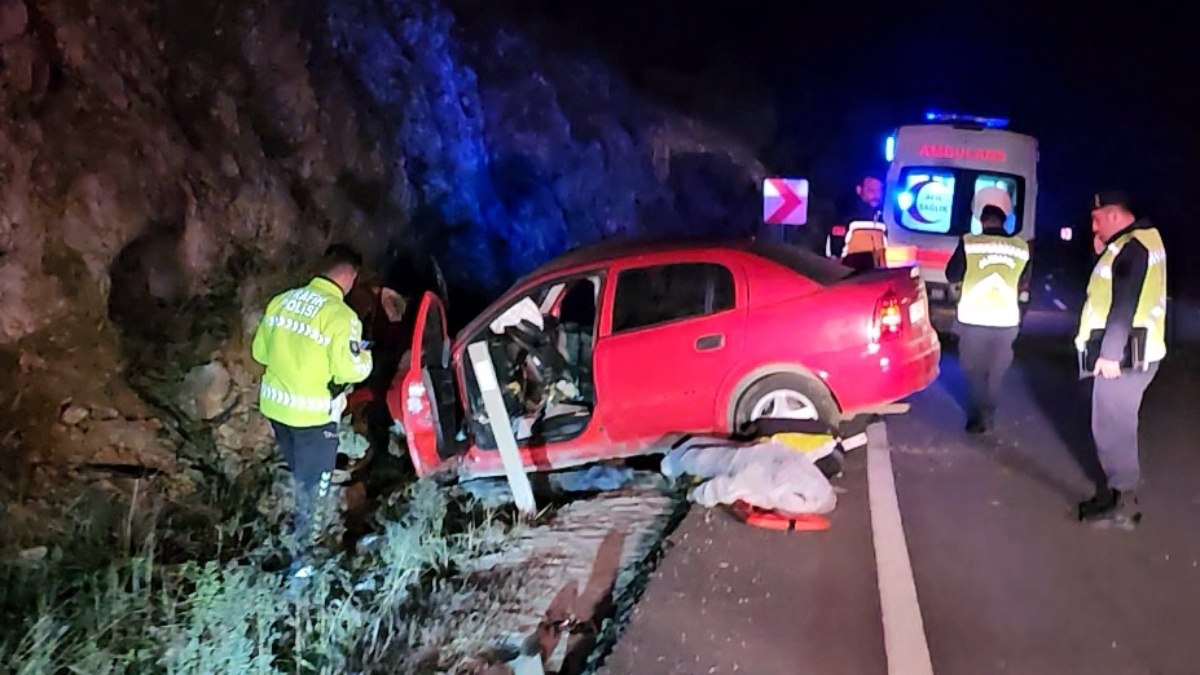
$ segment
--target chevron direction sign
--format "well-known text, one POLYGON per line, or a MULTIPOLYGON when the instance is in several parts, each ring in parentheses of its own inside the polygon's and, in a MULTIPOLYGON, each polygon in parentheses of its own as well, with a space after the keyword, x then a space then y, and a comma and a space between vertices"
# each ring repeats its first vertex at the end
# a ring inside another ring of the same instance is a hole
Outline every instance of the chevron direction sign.
POLYGON ((763 219, 766 224, 793 225, 804 225, 807 221, 807 211, 809 191, 808 181, 804 179, 766 178, 763 183, 763 219))

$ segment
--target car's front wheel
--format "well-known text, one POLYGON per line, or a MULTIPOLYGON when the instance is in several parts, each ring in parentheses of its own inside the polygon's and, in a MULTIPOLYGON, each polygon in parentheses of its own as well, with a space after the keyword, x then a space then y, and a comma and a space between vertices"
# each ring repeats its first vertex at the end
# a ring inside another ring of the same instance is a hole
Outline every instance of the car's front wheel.
POLYGON ((839 421, 839 412, 828 389, 822 384, 809 377, 793 373, 780 373, 765 377, 751 385, 739 399, 735 412, 735 429, 742 429, 745 425, 760 419, 782 419, 819 421, 835 429, 839 421))

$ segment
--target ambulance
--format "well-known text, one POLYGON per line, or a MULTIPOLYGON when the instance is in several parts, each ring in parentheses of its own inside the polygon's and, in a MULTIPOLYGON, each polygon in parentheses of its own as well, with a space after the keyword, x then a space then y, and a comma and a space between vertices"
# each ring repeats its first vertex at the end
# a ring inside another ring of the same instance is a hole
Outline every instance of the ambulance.
MULTIPOLYGON (((980 212, 987 203, 999 206, 1009 214, 1005 230, 1033 244, 1035 236, 1038 148, 1034 137, 1007 130, 1007 120, 929 111, 923 124, 902 126, 885 140, 885 158, 888 162, 882 219, 886 228, 886 260, 889 267, 917 265, 926 284, 933 323, 940 331, 951 328, 962 286, 946 282, 945 267, 963 234, 981 232, 980 212)), ((1028 304, 1028 288, 1021 288, 1022 309, 1028 304)))

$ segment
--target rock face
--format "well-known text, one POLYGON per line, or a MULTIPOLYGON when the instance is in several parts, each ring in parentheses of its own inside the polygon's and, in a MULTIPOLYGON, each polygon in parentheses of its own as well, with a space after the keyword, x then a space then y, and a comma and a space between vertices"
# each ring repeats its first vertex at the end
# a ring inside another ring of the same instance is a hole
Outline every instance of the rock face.
MULTIPOLYGON (((148 443, 175 453, 160 431, 134 423, 152 416, 148 401, 165 413, 178 408, 184 421, 209 421, 228 411, 224 425, 238 425, 246 410, 229 410, 236 387, 227 364, 205 365, 215 349, 242 355, 248 331, 241 318, 288 284, 302 281, 306 264, 331 237, 347 238, 368 250, 381 249, 405 211, 398 209, 385 227, 359 202, 351 184, 390 183, 403 175, 359 115, 337 72, 312 65, 299 26, 283 3, 199 1, 3 0, 0 4, 0 363, 12 363, 15 376, 0 395, 0 431, 16 432, 21 452, 7 453, 3 463, 62 460, 126 462, 148 443), (85 405, 119 409, 128 419, 108 421, 129 428, 117 433, 74 407, 63 412, 63 433, 51 433, 66 397, 85 405)), ((246 430, 226 429, 222 439, 241 447, 246 430)), ((252 394, 237 399, 248 410, 256 401, 252 394)))
POLYGON ((60 446, 92 433, 105 448, 138 446, 150 438, 116 439, 95 410, 119 410, 124 422, 178 413, 179 423, 207 425, 222 463, 270 444, 270 432, 255 411, 258 368, 245 352, 267 297, 305 279, 308 264, 333 238, 355 242, 383 266, 395 249, 432 254, 454 292, 493 295, 529 269, 569 248, 617 235, 745 231, 754 220, 755 187, 764 170, 747 149, 699 123, 647 102, 599 59, 540 48, 536 35, 502 22, 462 24, 441 0, 325 0, 307 4, 279 0, 0 0, 0 366, 16 375, 0 396, 0 439, 24 449, 8 462, 53 460, 60 446), (66 398, 78 401, 82 408, 59 409, 66 398))
POLYGON ((765 172, 749 150, 694 121, 671 113, 644 100, 598 58, 549 52, 520 30, 503 24, 460 26, 445 4, 420 0, 396 0, 388 3, 330 2, 322 17, 324 40, 350 74, 368 105, 397 121, 391 140, 395 154, 404 157, 411 189, 417 196, 413 235, 441 261, 451 286, 482 286, 494 292, 537 265, 567 249, 606 238, 642 234, 745 233, 754 223, 757 182, 765 172))
POLYGON ((211 420, 229 409, 236 397, 231 377, 227 369, 220 362, 211 362, 204 365, 195 367, 185 376, 177 399, 180 409, 191 419, 197 421, 211 420))

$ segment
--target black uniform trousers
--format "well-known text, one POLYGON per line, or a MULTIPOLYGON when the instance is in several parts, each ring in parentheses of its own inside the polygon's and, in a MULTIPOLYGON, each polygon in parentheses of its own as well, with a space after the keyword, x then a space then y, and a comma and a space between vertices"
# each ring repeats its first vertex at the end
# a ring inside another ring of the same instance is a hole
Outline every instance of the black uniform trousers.
POLYGON ((296 507, 294 530, 301 546, 312 546, 320 535, 328 504, 332 477, 339 445, 337 425, 332 423, 314 427, 294 427, 271 420, 278 448, 294 478, 296 507))
POLYGON ((959 337, 959 349, 960 365, 968 384, 969 406, 968 414, 972 419, 990 426, 993 420, 1003 378, 1013 361, 1013 344, 1019 333, 1019 327, 994 327, 978 326, 959 323, 956 331, 959 337))

